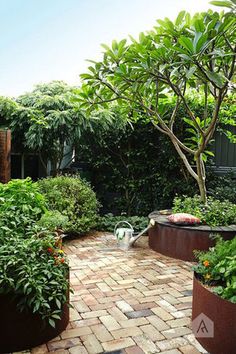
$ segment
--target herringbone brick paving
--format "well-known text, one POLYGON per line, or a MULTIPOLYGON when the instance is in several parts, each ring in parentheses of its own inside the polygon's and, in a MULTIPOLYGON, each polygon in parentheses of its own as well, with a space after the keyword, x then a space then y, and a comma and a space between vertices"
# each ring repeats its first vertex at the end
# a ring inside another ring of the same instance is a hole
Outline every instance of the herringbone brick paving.
POLYGON ((60 336, 45 344, 28 351, 33 354, 54 353, 86 354, 107 353, 139 354, 143 353, 186 354, 206 353, 203 348, 195 340, 191 330, 191 306, 192 280, 191 263, 177 260, 163 256, 149 249, 147 237, 142 237, 136 246, 127 252, 117 248, 114 236, 110 234, 96 233, 96 234, 74 240, 66 241, 64 249, 69 258, 71 268, 70 279, 74 292, 71 296, 71 301, 74 307, 71 311, 69 327, 60 336))

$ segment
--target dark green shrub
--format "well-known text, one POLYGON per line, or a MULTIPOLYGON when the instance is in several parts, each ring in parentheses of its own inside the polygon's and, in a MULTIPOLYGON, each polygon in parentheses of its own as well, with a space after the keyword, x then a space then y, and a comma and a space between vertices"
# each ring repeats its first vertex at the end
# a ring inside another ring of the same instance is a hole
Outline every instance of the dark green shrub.
POLYGON ((80 234, 86 232, 95 227, 97 220, 97 214, 99 206, 95 194, 88 183, 83 180, 78 176, 59 176, 54 178, 48 178, 38 181, 38 185, 41 192, 44 194, 48 204, 49 209, 53 211, 57 210, 64 216, 68 217, 68 221, 65 232, 80 234))
POLYGON ((198 265, 194 266, 194 270, 203 282, 208 285, 213 287, 213 291, 221 297, 230 301, 236 304, 236 236, 233 240, 227 241, 222 240, 222 238, 218 238, 217 242, 215 247, 206 252, 195 252, 196 256, 199 262, 198 265))
POLYGON ((232 173, 228 173, 228 174, 214 178, 214 174, 213 176, 213 180, 211 177, 208 184, 209 188, 208 189, 209 194, 213 196, 214 198, 222 201, 227 200, 228 200, 233 203, 236 204, 236 181, 235 177, 232 173))
POLYGON ((174 213, 189 213, 197 217, 199 217, 202 222, 210 226, 225 226, 230 225, 236 223, 236 204, 231 203, 228 201, 220 201, 215 199, 211 197, 208 198, 208 205, 203 204, 199 196, 195 195, 194 197, 176 197, 174 200, 172 209, 174 213))
POLYGON ((113 232, 115 227, 118 222, 123 221, 128 221, 133 227, 135 231, 135 232, 139 232, 143 230, 143 229, 147 227, 149 221, 147 217, 133 216, 129 217, 124 215, 116 216, 110 213, 103 216, 99 218, 97 226, 97 229, 102 231, 106 231, 113 232))
POLYGON ((86 132, 80 140, 77 152, 78 160, 88 163, 84 169, 85 172, 90 172, 90 180, 103 207, 102 212, 118 215, 124 212, 129 215, 146 215, 155 209, 170 208, 174 197, 178 194, 186 194, 193 195, 197 191, 194 181, 187 174, 171 143, 166 137, 162 135, 150 124, 140 121, 132 125, 134 126, 118 124, 119 116, 110 129, 104 130, 98 129, 92 133, 86 132))

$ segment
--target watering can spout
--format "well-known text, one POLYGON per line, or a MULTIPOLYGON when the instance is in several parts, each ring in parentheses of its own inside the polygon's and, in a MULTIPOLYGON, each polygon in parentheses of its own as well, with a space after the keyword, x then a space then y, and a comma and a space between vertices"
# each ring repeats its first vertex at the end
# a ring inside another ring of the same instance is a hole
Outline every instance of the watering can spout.
POLYGON ((154 226, 155 222, 155 221, 151 219, 149 225, 137 235, 136 236, 132 236, 130 239, 129 244, 129 246, 131 246, 143 235, 151 228, 154 226))

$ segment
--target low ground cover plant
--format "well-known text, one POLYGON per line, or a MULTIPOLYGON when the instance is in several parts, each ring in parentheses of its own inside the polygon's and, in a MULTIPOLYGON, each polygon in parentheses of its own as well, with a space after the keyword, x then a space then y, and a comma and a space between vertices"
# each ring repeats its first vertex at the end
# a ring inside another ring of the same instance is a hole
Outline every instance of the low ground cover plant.
POLYGON ((99 205, 94 192, 91 188, 88 182, 81 179, 78 175, 70 176, 60 176, 53 178, 49 177, 38 181, 38 185, 41 192, 46 198, 48 208, 52 211, 57 211, 68 218, 68 221, 65 226, 65 232, 70 233, 79 234, 87 232, 96 226, 99 205))
POLYGON ((224 201, 220 201, 212 197, 208 197, 208 203, 204 204, 201 200, 200 196, 196 195, 193 197, 185 197, 187 196, 180 197, 176 197, 174 200, 172 209, 174 213, 188 213, 200 218, 201 222, 206 224, 210 226, 225 226, 230 225, 236 223, 236 205, 226 200, 224 201))
POLYGON ((202 282, 208 286, 212 287, 212 291, 223 298, 228 300, 236 304, 236 237, 233 239, 225 242, 222 238, 218 237, 215 247, 206 252, 194 252, 199 262, 195 267, 194 265, 194 270, 202 282))
MULTIPOLYGON (((114 216, 114 215, 110 213, 100 217, 98 221, 97 228, 98 230, 105 231, 113 232, 115 227, 118 222, 124 221, 128 221, 133 227, 135 231, 135 232, 139 232, 146 228, 148 224, 148 219, 147 217, 133 216, 119 215, 121 216, 114 216)), ((120 223, 120 227, 122 226, 120 223)), ((122 225, 125 226, 125 225, 126 224, 122 225)))

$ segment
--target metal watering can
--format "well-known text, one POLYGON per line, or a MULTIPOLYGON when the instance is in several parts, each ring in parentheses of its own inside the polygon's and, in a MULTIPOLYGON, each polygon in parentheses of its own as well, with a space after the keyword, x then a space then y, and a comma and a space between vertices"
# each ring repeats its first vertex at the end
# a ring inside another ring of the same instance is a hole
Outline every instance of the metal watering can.
POLYGON ((114 231, 114 235, 117 239, 118 245, 121 249, 128 250, 143 234, 147 232, 149 228, 153 227, 155 223, 155 221, 151 219, 149 225, 143 230, 139 233, 135 234, 133 226, 128 222, 124 220, 119 222, 115 225, 114 231), (117 226, 122 225, 126 224, 126 227, 119 227, 117 226))

